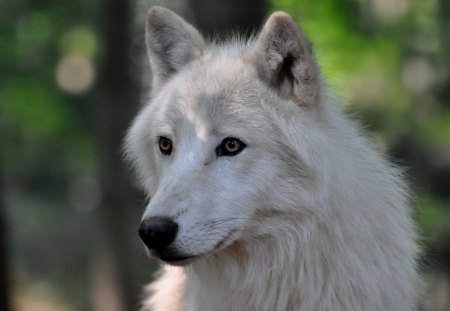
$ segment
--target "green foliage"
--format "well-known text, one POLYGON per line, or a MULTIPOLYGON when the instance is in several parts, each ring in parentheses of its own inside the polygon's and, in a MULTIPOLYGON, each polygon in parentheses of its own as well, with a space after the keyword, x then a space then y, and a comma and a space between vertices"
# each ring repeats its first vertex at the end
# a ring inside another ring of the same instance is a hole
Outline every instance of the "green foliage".
POLYGON ((422 230, 422 241, 429 242, 439 238, 439 235, 444 228, 450 226, 450 218, 442 207, 443 203, 438 200, 435 196, 424 194, 417 202, 418 207, 417 210, 417 220, 419 225, 422 230))
MULTIPOLYGON (((85 167, 92 168, 94 156, 92 147, 93 127, 91 123, 94 110, 93 96, 89 92, 75 96, 66 93, 61 90, 56 79, 56 70, 60 59, 69 53, 94 58, 96 51, 96 40, 91 27, 86 25, 85 21, 73 14, 69 17, 66 11, 66 4, 49 2, 34 6, 27 2, 20 2, 23 5, 1 4, 0 9, 4 11, 9 8, 9 16, 0 20, 0 32, 2 36, 0 54, 0 66, 2 73, 0 77, 0 119, 3 129, 6 168, 11 177, 11 181, 26 187, 31 187, 37 182, 45 186, 48 182, 41 173, 43 167, 48 169, 51 163, 58 163, 62 178, 66 180, 71 177, 66 174, 74 170, 81 170, 85 167), (13 177, 20 175, 19 179, 13 177)), ((93 6, 79 5, 77 12, 91 11, 93 6)))
POLYGON ((95 136, 93 121, 95 109, 92 89, 79 94, 71 94, 62 90, 56 78, 58 64, 65 55, 76 55, 94 59, 97 51, 97 44, 93 29, 94 2, 88 1, 66 2, 21 0, 17 1, 0 1, 0 139, 2 146, 2 168, 5 173, 7 199, 11 232, 11 251, 12 273, 15 293, 25 292, 40 284, 51 284, 51 292, 59 299, 77 301, 73 306, 77 310, 85 310, 89 293, 88 279, 89 273, 89 232, 86 228, 86 216, 70 206, 67 195, 69 186, 74 177, 87 173, 95 173, 96 161, 93 140, 95 136), (67 273, 71 274, 69 283, 67 273))

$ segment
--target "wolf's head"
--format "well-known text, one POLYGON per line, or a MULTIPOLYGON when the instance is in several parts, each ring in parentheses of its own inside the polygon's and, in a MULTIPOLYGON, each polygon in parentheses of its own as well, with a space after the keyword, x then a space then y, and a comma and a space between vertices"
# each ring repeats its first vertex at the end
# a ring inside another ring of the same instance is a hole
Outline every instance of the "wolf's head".
POLYGON ((154 256, 173 264, 185 264, 192 258, 215 254, 235 243, 249 241, 270 235, 281 227, 272 224, 303 213, 307 219, 312 210, 316 174, 314 167, 319 161, 320 155, 313 146, 316 142, 320 126, 317 121, 320 109, 320 77, 308 40, 289 15, 280 11, 271 15, 258 37, 244 42, 235 39, 225 43, 207 43, 197 30, 171 11, 160 7, 153 7, 148 13, 146 40, 153 76, 151 101, 139 114, 127 136, 127 154, 137 171, 142 185, 151 200, 145 211, 139 232, 147 247, 154 256))

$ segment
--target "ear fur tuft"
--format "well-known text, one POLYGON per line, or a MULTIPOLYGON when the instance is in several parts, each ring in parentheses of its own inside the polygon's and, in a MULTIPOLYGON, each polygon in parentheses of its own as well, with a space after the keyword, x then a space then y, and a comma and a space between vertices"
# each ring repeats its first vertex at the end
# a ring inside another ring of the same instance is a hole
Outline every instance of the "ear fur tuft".
POLYGON ((274 89, 282 98, 293 99, 303 106, 311 106, 316 103, 319 89, 319 72, 312 53, 311 45, 305 35, 290 16, 284 12, 275 12, 270 16, 256 42, 252 58, 260 79, 274 89))
POLYGON ((205 43, 203 38, 198 31, 179 16, 170 10, 157 6, 153 6, 148 12, 146 32, 146 39, 147 49, 153 73, 153 86, 158 86, 164 83, 167 79, 178 71, 185 65, 200 55, 205 47, 205 43))

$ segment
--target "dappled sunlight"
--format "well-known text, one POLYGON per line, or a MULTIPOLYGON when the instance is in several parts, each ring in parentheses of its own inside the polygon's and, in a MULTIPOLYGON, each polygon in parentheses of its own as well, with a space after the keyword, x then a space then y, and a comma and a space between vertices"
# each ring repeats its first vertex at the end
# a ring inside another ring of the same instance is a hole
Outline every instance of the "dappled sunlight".
POLYGON ((59 62, 56 68, 56 72, 55 73, 57 82, 61 89, 67 92, 75 94, 80 94, 86 92, 93 84, 95 77, 95 73, 94 68, 91 62, 87 58, 79 56, 64 56, 59 62))
POLYGON ((411 6, 411 0, 370 0, 371 5, 374 12, 378 18, 384 22, 395 22, 407 14, 411 6))
POLYGON ((53 297, 55 290, 50 283, 43 281, 39 282, 30 284, 29 283, 27 288, 21 288, 18 292, 17 296, 14 297, 12 302, 13 310, 16 311, 77 311, 74 307, 59 300, 53 297))
POLYGON ((15 311, 76 311, 75 309, 65 306, 65 305, 48 300, 44 300, 34 299, 24 297, 16 300, 13 306, 15 311))
POLYGON ((422 94, 428 91, 433 85, 436 79, 435 72, 433 67, 429 60, 424 57, 415 57, 407 59, 403 65, 401 74, 402 80, 404 84, 408 90, 415 94, 422 94))
POLYGON ((96 73, 92 60, 95 56, 97 52, 97 40, 92 31, 92 30, 86 27, 76 27, 64 33, 59 40, 59 49, 62 55, 63 55, 56 66, 55 73, 56 80, 60 88, 68 93, 77 94, 81 94, 89 90, 95 81, 96 73))

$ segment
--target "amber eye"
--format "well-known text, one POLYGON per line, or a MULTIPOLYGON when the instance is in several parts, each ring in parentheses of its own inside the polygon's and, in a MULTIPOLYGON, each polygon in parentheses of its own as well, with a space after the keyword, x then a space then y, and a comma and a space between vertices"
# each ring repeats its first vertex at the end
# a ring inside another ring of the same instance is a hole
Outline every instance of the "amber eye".
POLYGON ((217 156, 234 156, 241 152, 246 146, 243 142, 236 138, 229 137, 224 139, 220 145, 216 148, 216 152, 217 156))
POLYGON ((173 147, 172 141, 169 139, 165 137, 160 137, 159 142, 159 148, 162 154, 165 155, 170 155, 172 151, 173 147))

